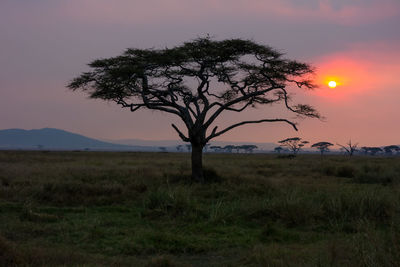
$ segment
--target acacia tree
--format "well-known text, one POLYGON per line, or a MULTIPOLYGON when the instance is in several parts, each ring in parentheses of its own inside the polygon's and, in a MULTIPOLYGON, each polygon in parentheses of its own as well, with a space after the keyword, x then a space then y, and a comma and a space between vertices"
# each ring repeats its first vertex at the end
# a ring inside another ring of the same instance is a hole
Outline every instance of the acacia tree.
POLYGON ((213 152, 219 152, 223 149, 222 148, 221 146, 212 146, 209 148, 215 151, 213 152))
POLYGON ((319 118, 319 114, 311 106, 302 104, 290 105, 288 91, 289 85, 310 89, 315 88, 309 75, 314 72, 308 64, 284 58, 283 54, 270 47, 248 40, 236 39, 217 41, 207 37, 197 39, 172 48, 158 49, 127 49, 121 56, 96 60, 89 64, 91 71, 83 73, 69 83, 68 87, 73 90, 82 90, 88 93, 90 97, 113 101, 132 112, 142 109, 156 110, 176 115, 183 123, 185 130, 172 123, 172 126, 183 141, 192 144, 192 178, 203 183, 202 156, 203 147, 212 139, 242 125, 267 122, 285 122, 297 130, 295 122, 284 118, 258 118, 253 120, 241 121, 221 129, 216 124, 216 120, 224 111, 237 112, 260 105, 279 103, 286 109, 300 116, 319 118))
POLYGON ((387 155, 391 155, 395 153, 393 152, 398 153, 400 151, 400 147, 396 145, 388 145, 390 146, 386 146, 383 148, 385 152, 387 155))
POLYGON ((332 143, 323 141, 324 142, 319 142, 312 145, 311 147, 318 148, 316 149, 320 150, 321 156, 322 156, 324 152, 328 152, 329 151, 329 147, 334 145, 332 143))
POLYGON ((253 150, 259 148, 255 145, 242 145, 241 147, 240 145, 241 149, 245 150, 246 153, 253 153, 253 150))
POLYGON ((301 141, 301 138, 297 137, 292 137, 294 138, 288 138, 277 142, 281 144, 281 146, 282 146, 286 147, 293 152, 294 155, 296 155, 305 144, 310 143, 307 141, 301 141))
POLYGON ((368 154, 373 156, 381 152, 383 152, 382 148, 378 147, 361 147, 361 149, 364 153, 365 154, 367 155, 368 154))
POLYGON ((235 147, 234 145, 227 145, 223 147, 224 151, 229 152, 227 153, 232 153, 232 150, 236 148, 235 147))

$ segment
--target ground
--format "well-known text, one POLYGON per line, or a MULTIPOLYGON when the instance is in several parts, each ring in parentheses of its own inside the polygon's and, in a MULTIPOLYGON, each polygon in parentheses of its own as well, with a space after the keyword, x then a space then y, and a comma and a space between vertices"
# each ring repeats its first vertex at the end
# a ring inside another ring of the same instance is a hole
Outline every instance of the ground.
POLYGON ((400 266, 400 158, 327 156, 301 155, 293 159, 279 157, 275 155, 247 154, 206 154, 204 160, 207 184, 194 184, 190 182, 190 159, 187 153, 51 152, 2 151, 0 155, 0 266, 58 266, 303 266, 400 266))

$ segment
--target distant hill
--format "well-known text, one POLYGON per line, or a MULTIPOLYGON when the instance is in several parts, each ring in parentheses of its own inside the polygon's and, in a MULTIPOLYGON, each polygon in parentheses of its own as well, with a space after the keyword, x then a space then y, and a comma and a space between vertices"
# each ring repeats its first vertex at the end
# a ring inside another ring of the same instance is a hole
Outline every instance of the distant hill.
MULTIPOLYGON (((114 140, 99 140, 63 130, 51 128, 44 128, 42 129, 25 130, 23 129, 12 129, 0 130, 0 149, 19 149, 36 150, 40 149, 45 150, 99 150, 106 151, 110 150, 115 151, 161 151, 160 147, 165 147, 166 151, 176 152, 176 146, 184 144, 182 141, 174 140, 144 140, 136 139, 114 140)), ((269 151, 278 145, 271 143, 238 142, 218 141, 212 141, 211 145, 217 146, 236 145, 256 145, 258 150, 269 151)))
POLYGON ((150 147, 124 145, 101 141, 66 131, 52 128, 44 128, 42 129, 35 129, 31 130, 15 129, 0 130, 0 149, 33 149, 56 150, 112 150, 150 151, 155 149, 150 147))

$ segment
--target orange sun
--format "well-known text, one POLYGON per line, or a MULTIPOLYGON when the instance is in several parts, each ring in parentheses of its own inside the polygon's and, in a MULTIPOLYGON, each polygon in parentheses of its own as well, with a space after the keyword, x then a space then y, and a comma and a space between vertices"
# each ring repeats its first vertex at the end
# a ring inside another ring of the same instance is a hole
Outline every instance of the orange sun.
POLYGON ((328 86, 333 89, 334 88, 336 88, 337 84, 335 81, 329 81, 328 86))

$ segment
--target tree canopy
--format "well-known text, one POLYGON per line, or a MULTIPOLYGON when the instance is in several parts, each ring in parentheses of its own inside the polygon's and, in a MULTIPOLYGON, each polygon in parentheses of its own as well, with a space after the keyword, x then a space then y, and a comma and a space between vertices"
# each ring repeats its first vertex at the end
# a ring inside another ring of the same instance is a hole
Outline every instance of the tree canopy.
POLYGON ((329 151, 329 147, 332 146, 333 146, 333 144, 329 142, 323 141, 322 142, 318 142, 313 144, 311 147, 315 148, 319 149, 322 156, 324 152, 328 152, 329 151))
POLYGON ((247 121, 240 121, 219 130, 216 120, 224 111, 238 112, 261 105, 282 103, 284 108, 299 116, 319 118, 319 113, 311 106, 304 104, 291 104, 287 86, 291 84, 300 88, 311 89, 315 87, 310 76, 314 71, 308 64, 284 58, 283 54, 272 48, 249 40, 233 39, 217 41, 207 37, 197 39, 172 48, 156 49, 128 49, 120 56, 96 60, 89 64, 91 71, 83 73, 69 83, 68 87, 73 90, 82 90, 88 93, 90 97, 112 101, 133 112, 139 109, 150 109, 170 113, 179 117, 187 131, 172 124, 181 139, 192 144, 192 159, 193 177, 202 181, 201 156, 202 147, 212 139, 242 125, 266 122, 285 122, 297 130, 296 123, 286 118, 259 118, 247 121))
POLYGON ((282 146, 286 147, 293 152, 294 155, 296 155, 305 144, 309 143, 310 142, 303 140, 302 142, 302 139, 298 137, 294 137, 292 138, 288 138, 277 142, 281 144, 281 146, 282 146))

